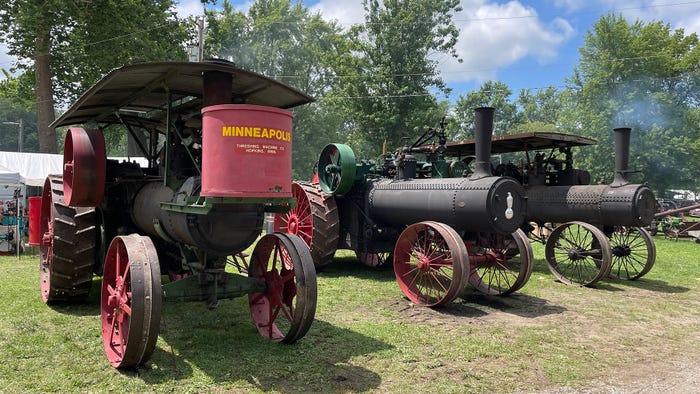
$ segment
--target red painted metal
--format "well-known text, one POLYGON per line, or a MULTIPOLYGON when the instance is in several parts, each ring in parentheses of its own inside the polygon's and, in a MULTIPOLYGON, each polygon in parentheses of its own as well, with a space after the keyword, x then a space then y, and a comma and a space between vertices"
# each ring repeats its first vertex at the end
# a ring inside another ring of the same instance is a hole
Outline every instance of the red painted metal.
POLYGON ((266 286, 265 292, 252 293, 248 295, 251 313, 260 335, 277 342, 292 343, 304 336, 313 321, 317 302, 315 268, 310 264, 304 264, 303 261, 311 261, 310 253, 306 244, 297 236, 291 234, 273 233, 265 236, 258 242, 251 257, 248 276, 265 282, 266 286))
POLYGON ((133 234, 128 236, 117 236, 111 243, 106 256, 101 295, 101 315, 103 342, 107 358, 114 367, 129 367, 145 363, 150 357, 155 347, 159 331, 161 304, 161 292, 160 271, 155 247, 148 237, 133 234))
POLYGON ((95 207, 100 205, 104 194, 106 175, 106 149, 103 133, 99 130, 86 130, 77 127, 69 128, 65 141, 63 164, 64 162, 63 176, 64 198, 67 204, 71 206, 95 207))
POLYGON ((222 104, 202 108, 202 125, 203 135, 202 186, 201 195, 213 197, 269 197, 292 198, 291 184, 292 182, 291 169, 292 148, 291 143, 292 113, 278 108, 252 105, 222 104))
POLYGON ((52 192, 50 178, 46 178, 43 190, 40 217, 40 225, 39 227, 41 235, 40 244, 40 264, 41 268, 40 283, 43 301, 48 302, 50 298, 53 257, 54 225, 54 214, 52 192))
POLYGON ((398 238, 394 252, 394 270, 397 281, 404 295, 416 304, 423 306, 439 306, 450 302, 462 293, 467 283, 467 277, 469 273, 469 260, 464 242, 452 228, 442 223, 427 221, 414 224, 406 228, 398 238))
POLYGON ((28 241, 29 245, 34 246, 40 245, 41 241, 41 215, 42 197, 28 197, 29 215, 29 236, 28 241))

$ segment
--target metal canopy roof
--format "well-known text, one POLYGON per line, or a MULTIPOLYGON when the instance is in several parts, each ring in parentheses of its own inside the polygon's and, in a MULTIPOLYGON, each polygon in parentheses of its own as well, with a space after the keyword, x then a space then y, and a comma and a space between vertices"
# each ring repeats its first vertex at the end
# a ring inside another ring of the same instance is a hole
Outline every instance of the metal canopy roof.
POLYGON ((285 109, 311 102, 313 98, 289 86, 264 76, 237 68, 231 63, 223 61, 206 61, 204 62, 159 62, 128 65, 112 70, 80 97, 65 113, 52 123, 53 127, 65 126, 97 122, 101 124, 122 123, 141 125, 154 121, 160 123, 164 116, 163 111, 167 106, 167 89, 171 94, 173 106, 179 105, 192 111, 200 111, 203 92, 202 73, 210 71, 216 71, 232 74, 232 103, 241 103, 271 106, 285 109))
MULTIPOLYGON (((492 137, 492 144, 491 153, 504 153, 526 151, 541 150, 554 148, 593 145, 598 144, 595 140, 578 136, 566 134, 549 132, 530 132, 517 134, 492 137)), ((467 156, 475 154, 475 139, 446 142, 446 156, 467 156)), ((428 147, 424 146, 416 149, 423 149, 428 147)))

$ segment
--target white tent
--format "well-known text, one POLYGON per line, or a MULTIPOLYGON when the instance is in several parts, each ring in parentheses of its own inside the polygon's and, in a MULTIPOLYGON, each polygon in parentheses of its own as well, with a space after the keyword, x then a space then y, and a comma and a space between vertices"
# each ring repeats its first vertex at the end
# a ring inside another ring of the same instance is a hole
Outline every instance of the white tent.
POLYGON ((11 170, 1 165, 0 166, 0 185, 4 186, 8 186, 19 185, 23 183, 23 180, 19 173, 11 170))
MULTIPOLYGON (((18 172, 24 184, 30 186, 43 186, 47 176, 51 174, 57 174, 59 175, 63 173, 63 154, 53 154, 17 152, 0 152, 0 166, 6 167, 11 171, 18 172)), ((122 162, 127 161, 137 162, 141 167, 148 167, 148 162, 145 158, 137 157, 110 157, 108 158, 122 162)))
POLYGON ((49 174, 62 174, 63 170, 63 155, 51 154, 16 152, 0 152, 0 165, 18 173, 23 179, 23 183, 30 186, 43 186, 46 178, 49 174))

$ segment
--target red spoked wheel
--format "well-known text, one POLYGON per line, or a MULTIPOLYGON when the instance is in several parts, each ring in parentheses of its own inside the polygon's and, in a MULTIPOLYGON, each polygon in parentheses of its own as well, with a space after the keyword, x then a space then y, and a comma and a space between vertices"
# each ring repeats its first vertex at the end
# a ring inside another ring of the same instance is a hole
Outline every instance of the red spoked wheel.
POLYGON ((136 234, 115 237, 110 245, 106 256, 101 296, 101 314, 103 342, 107 358, 112 366, 119 368, 130 367, 140 365, 148 361, 154 350, 158 336, 162 301, 160 269, 156 250, 150 238, 136 234))
POLYGON ((292 234, 275 233, 266 235, 258 242, 251 255, 248 276, 262 280, 266 285, 267 291, 249 294, 249 303, 253 319, 259 332, 262 336, 277 342, 292 343, 300 339, 306 334, 314 320, 317 300, 317 287, 315 270, 309 249, 299 237, 292 234))
POLYGON ((65 302, 80 302, 85 300, 91 288, 95 263, 98 224, 95 208, 73 207, 65 205, 63 195, 63 184, 60 176, 51 175, 46 179, 43 190, 41 206, 40 225, 40 286, 43 302, 50 304, 65 302))
POLYGON ((638 227, 616 227, 609 238, 612 255, 612 264, 610 277, 628 280, 635 280, 643 276, 650 271, 655 262, 656 254, 656 247, 650 234, 646 229, 638 227))
POLYGON ((466 247, 460 236, 450 227, 441 223, 428 221, 414 224, 406 228, 398 238, 394 252, 394 269, 396 278, 402 291, 408 299, 419 305, 432 307, 442 305, 452 301, 463 292, 469 272, 469 262, 466 247))
POLYGON ((357 252, 356 250, 356 255, 359 261, 364 265, 371 267, 380 267, 384 266, 389 262, 393 261, 393 256, 392 252, 369 253, 367 252, 357 252))
POLYGON ((545 248, 545 255, 550 272, 564 284, 579 286, 590 286, 610 273, 612 260, 610 244, 603 232, 594 226, 583 222, 569 222, 556 227, 548 239, 545 248))
POLYGON ((317 185, 295 181, 292 185, 292 194, 297 199, 297 203, 289 212, 281 214, 275 214, 274 225, 274 231, 297 235, 301 238, 310 250, 314 264, 317 269, 330 264, 337 249, 339 234, 339 219, 337 206, 333 195, 324 193, 317 185))
POLYGON ((479 233, 476 244, 467 244, 471 270, 469 278, 469 283, 480 292, 491 295, 502 295, 509 294, 518 290, 530 279, 534 266, 534 258, 532 248, 524 232, 519 229, 515 232, 507 235, 491 233, 479 233))
POLYGON ((66 203, 71 206, 96 207, 100 205, 104 194, 106 175, 106 149, 103 133, 99 130, 85 130, 77 127, 69 129, 65 139, 63 165, 64 194, 66 203))

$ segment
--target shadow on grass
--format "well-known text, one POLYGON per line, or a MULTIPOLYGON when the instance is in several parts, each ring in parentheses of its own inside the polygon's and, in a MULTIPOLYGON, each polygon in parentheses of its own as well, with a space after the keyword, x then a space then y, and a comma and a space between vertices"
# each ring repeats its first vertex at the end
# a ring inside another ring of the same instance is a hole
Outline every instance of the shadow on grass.
POLYGON ((375 280, 384 282, 389 281, 395 281, 393 267, 391 263, 387 263, 379 267, 370 267, 363 264, 354 257, 343 257, 339 258, 335 258, 332 263, 324 267, 318 272, 318 276, 323 276, 331 278, 335 278, 348 276, 363 279, 375 280))
POLYGON ((643 277, 636 280, 626 280, 609 278, 605 280, 609 287, 619 291, 624 291, 626 287, 634 288, 663 293, 674 294, 689 292, 691 289, 686 287, 670 285, 666 281, 654 279, 646 279, 643 277), (622 286, 620 287, 613 287, 615 286, 622 286))
POLYGON ((512 294, 504 296, 490 296, 471 290, 461 296, 463 302, 470 303, 512 314, 522 317, 533 318, 542 316, 562 313, 568 310, 564 307, 550 304, 548 300, 521 293, 512 294))
MULTIPOLYGON (((248 309, 247 297, 230 301, 222 301, 221 306, 213 311, 207 310, 203 304, 196 303, 180 304, 165 304, 162 317, 159 346, 148 364, 137 371, 128 371, 124 373, 136 375, 149 385, 166 384, 173 381, 180 381, 189 386, 192 380, 202 380, 195 375, 202 373, 219 389, 236 391, 254 388, 259 390, 290 392, 365 391, 378 387, 381 382, 379 375, 368 369, 349 363, 353 359, 392 348, 386 343, 348 329, 340 328, 323 321, 316 320, 304 338, 291 345, 274 343, 258 335, 248 309)), ((201 391, 207 391, 207 387, 201 387, 201 391)))

